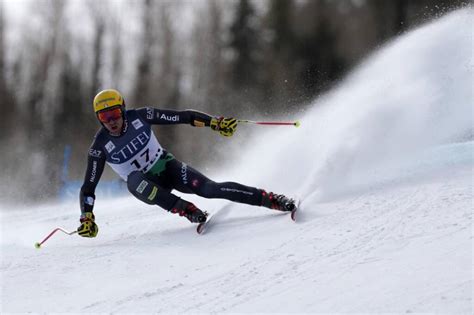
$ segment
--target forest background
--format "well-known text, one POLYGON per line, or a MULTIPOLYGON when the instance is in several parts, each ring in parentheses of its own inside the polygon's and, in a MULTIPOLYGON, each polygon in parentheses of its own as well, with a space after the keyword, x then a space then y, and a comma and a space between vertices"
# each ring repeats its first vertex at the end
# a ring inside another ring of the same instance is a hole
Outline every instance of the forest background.
MULTIPOLYGON (((128 108, 150 106, 180 110, 195 109, 214 115, 250 119, 300 118, 311 103, 339 82, 371 52, 392 38, 410 29, 462 6, 472 5, 469 1, 453 0, 218 0, 1 0, 0 5, 0 97, 1 197, 1 202, 38 202, 57 197, 66 180, 82 181, 84 175, 88 149, 99 126, 92 110, 92 99, 97 92, 106 88, 116 88, 123 93, 128 108), (71 152, 65 179, 64 158, 68 148, 71 152)), ((221 164, 260 129, 252 126, 239 126, 237 134, 230 140, 206 130, 177 126, 165 126, 154 129, 161 144, 178 158, 203 171, 221 164)), ((116 178, 108 169, 103 176, 106 180, 116 178)))

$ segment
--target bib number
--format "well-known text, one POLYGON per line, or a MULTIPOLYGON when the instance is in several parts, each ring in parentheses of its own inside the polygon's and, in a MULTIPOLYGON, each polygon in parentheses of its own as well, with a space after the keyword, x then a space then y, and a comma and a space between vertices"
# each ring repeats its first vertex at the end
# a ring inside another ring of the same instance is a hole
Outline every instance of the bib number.
POLYGON ((146 165, 150 160, 149 154, 149 150, 148 148, 141 154, 140 155, 140 159, 134 159, 131 163, 131 165, 135 166, 137 170, 140 170, 142 167, 142 165, 146 165))

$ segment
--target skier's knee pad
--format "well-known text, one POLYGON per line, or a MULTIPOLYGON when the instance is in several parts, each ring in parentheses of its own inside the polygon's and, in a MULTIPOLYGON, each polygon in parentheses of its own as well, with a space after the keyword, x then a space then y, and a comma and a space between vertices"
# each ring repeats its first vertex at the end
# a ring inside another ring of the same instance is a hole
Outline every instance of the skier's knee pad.
POLYGON ((179 198, 172 194, 170 190, 163 188, 147 178, 141 171, 135 171, 130 173, 127 179, 127 186, 129 191, 138 199, 148 204, 153 205, 157 205, 167 210, 171 209, 176 202, 179 198))
POLYGON ((155 184, 150 181, 146 178, 142 172, 138 171, 134 171, 130 173, 127 179, 127 187, 130 192, 137 198, 142 201, 148 204, 156 204, 156 197, 158 189, 155 184))

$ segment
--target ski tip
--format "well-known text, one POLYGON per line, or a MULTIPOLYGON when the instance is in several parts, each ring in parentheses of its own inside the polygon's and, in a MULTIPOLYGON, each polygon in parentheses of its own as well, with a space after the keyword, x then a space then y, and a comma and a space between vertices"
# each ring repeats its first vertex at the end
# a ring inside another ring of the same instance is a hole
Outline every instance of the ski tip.
POLYGON ((199 223, 196 229, 197 233, 200 234, 204 234, 205 231, 211 217, 211 215, 207 212, 205 210, 204 215, 205 213, 205 219, 204 221, 199 223))
POLYGON ((295 208, 291 211, 291 218, 295 223, 296 221, 296 214, 300 206, 301 201, 300 200, 296 200, 295 204, 295 208))
POLYGON ((296 213, 297 209, 296 209, 292 211, 291 212, 291 218, 295 223, 296 221, 296 213))
POLYGON ((199 223, 196 229, 197 233, 199 234, 203 234, 205 230, 206 226, 206 225, 208 222, 208 217, 207 220, 203 222, 199 223))
POLYGON ((204 230, 205 223, 202 223, 198 224, 198 225, 196 230, 198 234, 202 234, 204 230))

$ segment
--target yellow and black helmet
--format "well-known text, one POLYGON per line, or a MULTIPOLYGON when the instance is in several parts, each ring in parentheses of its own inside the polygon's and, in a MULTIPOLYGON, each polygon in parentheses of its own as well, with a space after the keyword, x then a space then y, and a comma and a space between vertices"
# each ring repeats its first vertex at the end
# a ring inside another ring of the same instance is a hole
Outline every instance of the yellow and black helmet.
POLYGON ((100 111, 113 107, 117 106, 121 106, 123 112, 125 109, 125 102, 120 92, 114 89, 107 89, 103 90, 96 95, 93 101, 93 107, 96 114, 100 111))

